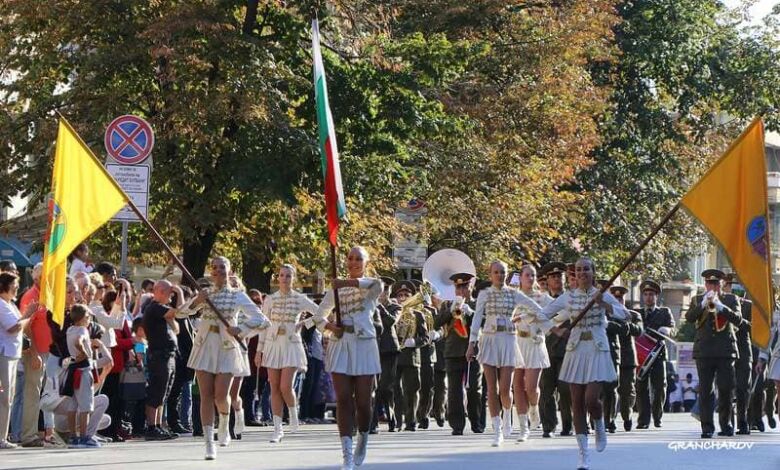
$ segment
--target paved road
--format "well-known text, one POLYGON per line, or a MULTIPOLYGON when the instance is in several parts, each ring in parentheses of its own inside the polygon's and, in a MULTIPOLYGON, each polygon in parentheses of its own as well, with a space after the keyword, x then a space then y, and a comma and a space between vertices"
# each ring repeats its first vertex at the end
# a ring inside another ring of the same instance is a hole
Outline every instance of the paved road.
MULTIPOLYGON (((231 469, 337 469, 340 462, 340 450, 334 425, 304 426, 299 434, 287 436, 281 446, 267 443, 271 428, 249 428, 242 441, 236 441, 227 449, 220 448, 217 462, 204 462, 202 441, 188 436, 169 442, 132 442, 110 445, 98 450, 41 450, 24 449, 0 452, 0 469, 170 470, 231 469)), ((450 436, 448 429, 439 429, 434 425, 434 429, 412 433, 382 433, 371 438, 368 457, 362 468, 377 470, 436 470, 517 468, 552 470, 572 470, 576 468, 576 443, 573 437, 543 439, 537 431, 527 443, 508 442, 500 449, 490 448, 490 435, 467 435, 457 438, 450 436)), ((685 413, 665 416, 663 428, 609 435, 609 446, 604 453, 593 453, 591 469, 596 470, 690 469, 713 470, 780 470, 780 429, 735 438, 717 438, 707 442, 725 446, 730 442, 745 448, 695 450, 682 448, 675 451, 674 447, 700 443, 698 423, 685 413)))

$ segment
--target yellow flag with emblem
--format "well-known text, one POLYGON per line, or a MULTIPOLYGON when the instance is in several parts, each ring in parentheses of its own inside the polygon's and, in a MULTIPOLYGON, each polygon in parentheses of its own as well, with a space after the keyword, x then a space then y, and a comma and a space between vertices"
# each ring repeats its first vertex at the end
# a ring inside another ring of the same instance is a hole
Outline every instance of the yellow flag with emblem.
POLYGON ((128 198, 68 122, 60 118, 52 177, 52 191, 49 201, 49 224, 45 238, 42 276, 40 282, 40 303, 53 313, 53 318, 59 325, 63 325, 65 303, 67 258, 70 253, 96 230, 108 221, 128 202, 128 198))
POLYGON ((774 305, 773 299, 768 224, 768 204, 767 177, 764 146, 764 128, 761 118, 756 118, 715 164, 683 198, 681 204, 692 215, 702 223, 725 251, 730 263, 753 301, 752 330, 753 342, 762 347, 767 347, 770 336, 770 321, 774 305))

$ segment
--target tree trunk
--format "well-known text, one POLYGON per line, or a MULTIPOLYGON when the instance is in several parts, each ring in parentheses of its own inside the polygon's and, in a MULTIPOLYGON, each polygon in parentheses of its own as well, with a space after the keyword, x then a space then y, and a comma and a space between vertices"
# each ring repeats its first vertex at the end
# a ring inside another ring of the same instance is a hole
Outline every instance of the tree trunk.
POLYGON ((270 293, 272 275, 274 270, 269 266, 270 253, 268 253, 266 247, 259 249, 255 246, 248 246, 242 253, 242 262, 243 268, 242 275, 242 279, 247 289, 255 288, 264 293, 270 293))
POLYGON ((210 254, 216 240, 218 232, 215 230, 208 230, 192 240, 186 238, 182 241, 183 251, 183 263, 193 276, 196 279, 203 277, 207 263, 208 263, 210 254))

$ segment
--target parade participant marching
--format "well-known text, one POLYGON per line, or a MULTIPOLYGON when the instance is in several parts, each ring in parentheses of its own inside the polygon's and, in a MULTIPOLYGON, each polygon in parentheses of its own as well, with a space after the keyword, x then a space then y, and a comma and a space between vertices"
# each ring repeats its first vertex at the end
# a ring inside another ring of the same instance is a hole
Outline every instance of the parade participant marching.
MULTIPOLYGON (((637 429, 648 429, 652 413, 654 427, 661 427, 664 404, 666 400, 666 364, 667 356, 666 349, 664 346, 644 379, 638 379, 636 383, 638 400, 638 420, 637 429), (653 397, 651 402, 650 396, 651 388, 653 397)), ((657 305, 658 297, 661 293, 661 288, 659 284, 650 280, 646 280, 640 286, 643 307, 638 311, 642 317, 645 333, 657 341, 664 341, 663 337, 659 336, 656 332, 666 336, 670 336, 675 325, 673 316, 669 307, 661 307, 657 305)))
POLYGON ((396 372, 400 347, 396 329, 401 309, 400 304, 390 301, 389 295, 391 287, 396 281, 391 277, 382 277, 383 289, 377 308, 383 328, 378 343, 382 371, 377 380, 378 384, 376 392, 374 410, 370 434, 378 433, 379 408, 383 407, 386 413, 389 432, 395 432, 397 425, 394 392, 396 380, 396 372))
MULTIPOLYGON (((607 382, 603 384, 602 397, 605 425, 609 433, 616 433, 615 417, 617 410, 617 392, 621 368, 621 351, 620 336, 623 332, 626 324, 621 321, 616 321, 608 315, 607 334, 611 356, 616 372, 617 380, 613 382, 607 382)), ((622 286, 612 286, 609 290, 612 295, 624 306, 623 297, 628 290, 622 286)), ((598 280, 599 287, 602 287, 609 282, 607 280, 598 280)))
MULTIPOLYGON (((553 324, 550 320, 541 320, 536 316, 527 312, 526 306, 521 306, 513 319, 517 326, 517 341, 524 366, 515 369, 513 380, 514 399, 519 421, 519 442, 524 442, 529 437, 530 429, 535 429, 540 425, 539 402, 539 383, 541 371, 551 365, 545 342, 545 332, 552 328, 553 324)), ((520 275, 520 291, 543 308, 554 299, 547 294, 538 290, 536 283, 536 269, 530 265, 526 265, 521 268, 520 275)))
MULTIPOLYGON (((572 423, 571 404, 569 387, 559 381, 560 371, 566 351, 566 342, 568 338, 568 332, 562 338, 550 333, 544 338, 550 361, 550 367, 543 369, 540 381, 540 411, 542 423, 543 437, 548 438, 552 437, 558 423, 558 408, 560 408, 562 430, 560 436, 571 436, 572 423), (556 390, 559 399, 556 407, 556 390)), ((543 266, 539 274, 547 280, 548 294, 554 299, 562 295, 564 291, 563 282, 563 276, 567 271, 567 265, 560 262, 552 262, 543 266)), ((569 324, 568 319, 559 325, 566 328, 569 324)))
MULTIPOLYGON (((636 348, 634 338, 640 336, 643 331, 643 326, 641 315, 633 310, 629 310, 629 317, 623 325, 622 330, 619 335, 620 347, 620 363, 618 392, 620 412, 622 418, 625 431, 631 431, 633 424, 631 415, 636 399, 636 391, 635 386, 637 362, 636 348)), ((623 298, 626 292, 624 287, 617 286, 610 289, 610 291, 616 299, 625 305, 623 298)))
POLYGON ((441 339, 441 332, 434 327, 435 318, 438 313, 437 308, 439 300, 433 287, 427 282, 414 281, 423 299, 423 304, 420 310, 424 316, 427 335, 427 339, 420 349, 420 397, 417 412, 417 421, 420 429, 429 429, 429 416, 433 408, 436 383, 435 379, 438 360, 437 355, 437 345, 441 339))
POLYGON ((233 376, 242 377, 250 374, 246 353, 242 351, 238 340, 259 332, 269 326, 269 322, 256 305, 243 291, 231 288, 227 281, 230 270, 230 261, 222 256, 213 258, 209 267, 213 286, 207 294, 205 289, 200 291, 196 297, 182 307, 177 316, 187 317, 201 313, 200 321, 187 366, 195 370, 200 396, 200 414, 206 445, 206 460, 214 460, 216 456, 216 447, 213 440, 214 406, 220 414, 219 421, 218 439, 221 446, 226 446, 230 440, 229 429, 229 415, 231 407, 229 392, 233 376), (217 313, 211 310, 206 301, 207 296, 231 327, 227 327, 220 321, 217 313), (239 315, 244 315, 246 319, 243 323, 239 323, 239 315))
POLYGON ((417 413, 421 380, 420 371, 421 357, 420 348, 428 341, 427 330, 424 314, 416 309, 420 304, 411 299, 416 292, 416 286, 410 281, 400 281, 393 285, 391 297, 402 306, 396 325, 396 331, 401 348, 397 363, 395 389, 395 406, 397 425, 401 427, 401 419, 404 423, 404 431, 417 431, 417 413))
POLYGON ((303 312, 314 314, 319 307, 305 295, 293 290, 296 273, 295 267, 285 263, 279 270, 278 275, 279 290, 266 298, 263 305, 264 313, 271 323, 269 327, 260 333, 255 361, 256 367, 266 367, 271 388, 271 403, 274 429, 270 442, 275 443, 281 442, 284 435, 282 424, 284 405, 288 408, 290 420, 290 432, 296 432, 298 428, 298 412, 295 394, 293 390, 293 382, 296 372, 301 371, 305 372, 307 368, 306 355, 299 329, 298 321, 303 312))
POLYGON ((719 436, 732 436, 734 431, 732 425, 732 406, 735 377, 734 364, 738 351, 736 342, 735 329, 740 327, 743 322, 738 302, 735 296, 721 293, 721 283, 725 273, 716 269, 710 269, 702 272, 705 282, 706 294, 694 296, 685 317, 686 321, 696 325, 693 355, 696 362, 700 383, 699 397, 702 438, 712 438, 714 433, 712 389, 714 380, 717 380, 718 394, 718 408, 720 429, 719 436))
POLYGON ((456 273, 449 278, 455 285, 456 300, 442 302, 434 327, 444 329, 444 349, 443 356, 446 368, 448 386, 447 405, 447 420, 452 428, 452 435, 462 435, 465 427, 466 409, 467 407, 469 420, 473 433, 482 433, 481 424, 481 387, 482 383, 480 366, 477 361, 467 361, 465 355, 469 342, 469 334, 473 319, 475 304, 471 297, 471 291, 474 275, 469 273, 456 273), (464 406, 464 384, 467 389, 465 394, 468 406, 464 406), (463 384, 467 377, 468 383, 463 384))
POLYGON ((337 421, 342 447, 343 469, 352 469, 354 465, 361 465, 366 457, 368 435, 372 414, 371 399, 374 376, 382 371, 376 337, 376 328, 373 322, 374 311, 383 288, 380 279, 365 277, 369 256, 365 248, 359 246, 351 248, 346 263, 349 279, 332 279, 333 288, 326 293, 313 320, 321 331, 326 329, 332 332, 326 354, 325 367, 332 375, 338 406, 337 421), (341 325, 328 321, 336 304, 334 289, 338 290, 340 305, 341 325), (357 417, 358 441, 353 453, 352 435, 355 413, 357 417))
MULTIPOLYGON (((748 415, 750 388, 752 381, 752 344, 751 333, 752 311, 752 301, 737 296, 740 306, 740 311, 744 320, 741 326, 736 330, 736 335, 738 350, 738 357, 735 363, 735 382, 737 435, 750 435, 750 426, 748 420, 748 415)), ((733 284, 738 281, 734 273, 727 273, 724 279, 723 292, 736 295, 732 290, 733 284)))
MULTIPOLYGON (((610 354, 606 330, 608 314, 614 319, 622 320, 628 317, 627 309, 609 293, 602 294, 594 285, 595 265, 590 258, 582 258, 574 265, 578 285, 577 289, 566 292, 544 308, 542 314, 550 319, 557 314, 563 319, 574 319, 592 298, 595 302, 592 307, 572 329, 566 347, 566 354, 561 368, 559 380, 569 383, 571 393, 574 424, 579 451, 578 469, 589 469, 587 413, 595 423, 596 435, 596 448, 599 453, 606 448, 607 438, 600 396, 603 382, 615 382, 617 377, 610 354)), ((552 331, 557 335, 563 334, 563 327, 554 327, 552 331)))
MULTIPOLYGON (((775 310, 773 316, 774 328, 771 337, 768 351, 760 351, 759 356, 756 373, 763 374, 768 361, 767 380, 774 381, 776 389, 780 390, 780 311, 775 310)), ((767 417, 771 424, 774 417, 772 414, 768 413, 767 417)))
POLYGON ((483 367, 487 384, 488 402, 494 434, 492 446, 496 447, 501 445, 503 441, 511 435, 511 409, 512 401, 510 391, 513 371, 517 367, 523 367, 522 357, 515 338, 516 329, 512 319, 513 313, 518 306, 525 306, 531 315, 538 317, 542 307, 522 293, 506 285, 507 265, 498 259, 490 264, 490 276, 491 286, 481 291, 477 299, 476 310, 471 328, 470 341, 466 356, 467 361, 475 358, 477 341, 479 341, 479 360, 483 367), (503 408, 503 426, 500 413, 503 408), (482 328, 483 317, 486 322, 482 328))

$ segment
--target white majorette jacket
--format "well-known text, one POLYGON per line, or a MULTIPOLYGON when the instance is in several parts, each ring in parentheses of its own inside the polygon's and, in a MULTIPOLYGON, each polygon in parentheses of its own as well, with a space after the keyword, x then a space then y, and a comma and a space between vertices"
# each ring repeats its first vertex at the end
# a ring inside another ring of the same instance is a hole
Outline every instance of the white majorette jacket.
MULTIPOLYGON (((571 331, 566 347, 567 352, 575 349, 582 339, 593 340, 599 351, 610 351, 608 339, 606 331, 607 319, 605 308, 595 303, 584 317, 571 331)), ((556 320, 562 322, 568 319, 573 321, 579 313, 600 289, 592 287, 585 292, 579 288, 567 291, 543 308, 542 313, 546 318, 551 319, 557 315, 556 320)), ((624 320, 629 317, 628 310, 611 293, 605 292, 602 300, 612 306, 612 317, 619 320, 624 320)))
POLYGON ((516 289, 505 286, 499 289, 491 286, 478 293, 475 315, 471 326, 470 341, 475 343, 479 338, 481 328, 483 334, 507 333, 516 334, 516 328, 512 320, 515 309, 521 306, 525 307, 530 314, 540 318, 541 308, 538 304, 516 289), (483 316, 486 323, 481 327, 483 316))
MULTIPOLYGON (((364 277, 357 279, 359 288, 350 287, 338 289, 342 323, 348 332, 352 331, 358 338, 376 338, 376 331, 373 322, 373 314, 383 287, 381 280, 373 278, 364 277)), ((319 330, 324 331, 327 320, 335 306, 333 294, 333 289, 329 289, 321 302, 313 320, 319 330)))
POLYGON ((771 331, 769 344, 767 349, 759 351, 759 358, 763 359, 766 362, 770 362, 770 356, 771 358, 771 362, 780 361, 780 310, 775 310, 772 321, 773 325, 770 331, 771 331))
MULTIPOLYGON (((250 338, 270 326, 269 320, 248 296, 243 291, 226 287, 214 292, 209 292, 209 298, 231 327, 237 327, 241 329, 239 336, 243 339, 250 338)), ((180 307, 177 317, 181 318, 202 312, 194 342, 194 347, 199 347, 204 343, 209 333, 218 328, 221 337, 223 349, 235 349, 239 347, 236 339, 228 333, 224 325, 205 301, 195 307, 191 307, 194 297, 180 307)))
POLYGON ((259 339, 258 350, 262 350, 264 342, 271 342, 284 337, 291 343, 302 343, 302 339, 297 330, 297 323, 301 312, 317 313, 318 305, 312 301, 304 294, 293 290, 286 294, 278 291, 267 297, 263 305, 263 312, 271 322, 271 326, 259 333, 259 339))
MULTIPOLYGON (((518 334, 522 336, 527 336, 523 333, 527 333, 529 337, 535 339, 539 342, 544 341, 544 334, 554 326, 552 321, 535 314, 523 305, 518 308, 515 315, 520 317, 520 321, 517 322, 517 326, 518 334)), ((554 300, 548 293, 540 291, 533 291, 530 295, 526 294, 529 297, 541 307, 543 308, 554 300)))

